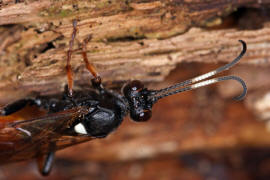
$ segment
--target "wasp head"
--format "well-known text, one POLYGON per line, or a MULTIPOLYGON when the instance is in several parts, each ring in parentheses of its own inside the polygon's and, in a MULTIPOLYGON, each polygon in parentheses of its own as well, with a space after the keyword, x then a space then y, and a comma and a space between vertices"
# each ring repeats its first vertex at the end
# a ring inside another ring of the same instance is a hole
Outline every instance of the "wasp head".
POLYGON ((243 99, 247 92, 247 88, 245 82, 240 78, 236 76, 228 75, 230 76, 223 76, 210 79, 209 78, 215 75, 231 68, 242 58, 246 51, 246 44, 243 40, 239 40, 243 47, 241 53, 234 60, 227 64, 207 73, 201 75, 184 81, 162 89, 156 90, 149 90, 143 87, 145 86, 139 81, 137 80, 132 81, 126 85, 125 85, 123 89, 123 93, 129 104, 130 117, 136 121, 147 121, 151 116, 151 111, 153 104, 157 102, 158 100, 168 96, 183 92, 192 90, 209 85, 223 81, 229 80, 233 80, 241 84, 243 89, 241 94, 233 99, 238 100, 243 99))
POLYGON ((143 83, 137 80, 135 80, 130 82, 123 87, 123 93, 129 104, 129 110, 130 116, 133 120, 138 122, 150 120, 152 114, 151 110, 154 103, 155 103, 155 99, 151 98, 150 99, 151 93, 152 92, 145 88, 144 87, 143 83))

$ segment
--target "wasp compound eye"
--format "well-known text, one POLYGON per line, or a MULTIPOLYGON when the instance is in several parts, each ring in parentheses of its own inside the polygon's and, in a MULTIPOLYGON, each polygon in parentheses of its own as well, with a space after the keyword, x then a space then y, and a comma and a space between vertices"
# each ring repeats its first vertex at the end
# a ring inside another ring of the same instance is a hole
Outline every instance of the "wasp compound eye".
POLYGON ((144 87, 144 85, 141 81, 137 80, 133 80, 135 81, 131 81, 130 86, 133 91, 141 91, 144 87))
POLYGON ((135 110, 130 113, 130 117, 135 121, 137 122, 141 122, 149 120, 151 118, 152 114, 151 110, 143 110, 140 112, 139 112, 135 110))
POLYGON ((143 90, 144 86, 142 82, 138 80, 133 80, 135 81, 132 81, 126 85, 124 86, 123 90, 123 94, 126 96, 130 96, 132 94, 140 91, 143 90))

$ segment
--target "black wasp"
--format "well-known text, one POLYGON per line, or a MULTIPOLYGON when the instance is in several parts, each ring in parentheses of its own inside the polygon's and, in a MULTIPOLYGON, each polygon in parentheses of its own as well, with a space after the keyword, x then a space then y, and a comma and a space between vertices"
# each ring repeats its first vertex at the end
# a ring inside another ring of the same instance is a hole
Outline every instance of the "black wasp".
POLYGON ((236 76, 226 76, 209 79, 211 77, 234 66, 242 57, 246 51, 246 43, 240 39, 243 49, 239 56, 230 63, 210 72, 159 90, 150 90, 144 87, 143 83, 137 80, 132 81, 126 84, 122 89, 121 95, 103 87, 100 77, 94 67, 88 60, 86 52, 86 46, 91 37, 86 38, 83 42, 82 51, 82 56, 87 69, 94 76, 91 80, 93 86, 93 90, 73 92, 73 76, 70 63, 73 45, 77 30, 77 21, 73 20, 73 31, 69 46, 67 53, 67 63, 66 68, 68 81, 68 85, 62 96, 43 96, 32 98, 21 99, 6 106, 1 110, 0 123, 0 159, 2 164, 12 162, 25 160, 34 158, 37 159, 39 170, 43 175, 47 175, 50 171, 54 157, 54 152, 60 149, 97 138, 104 138, 118 127, 122 122, 124 117, 129 114, 132 120, 139 122, 150 120, 152 106, 160 99, 167 96, 201 87, 222 81, 229 80, 234 80, 242 85, 243 91, 241 95, 234 98, 239 101, 247 94, 247 89, 244 81, 240 78, 236 76))

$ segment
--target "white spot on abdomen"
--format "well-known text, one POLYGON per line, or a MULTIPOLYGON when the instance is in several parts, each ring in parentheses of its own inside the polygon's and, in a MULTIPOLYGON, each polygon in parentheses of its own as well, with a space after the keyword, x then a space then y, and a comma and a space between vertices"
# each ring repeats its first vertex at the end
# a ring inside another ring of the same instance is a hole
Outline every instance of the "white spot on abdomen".
POLYGON ((77 124, 74 128, 75 132, 79 134, 87 134, 87 132, 83 124, 81 123, 77 124))

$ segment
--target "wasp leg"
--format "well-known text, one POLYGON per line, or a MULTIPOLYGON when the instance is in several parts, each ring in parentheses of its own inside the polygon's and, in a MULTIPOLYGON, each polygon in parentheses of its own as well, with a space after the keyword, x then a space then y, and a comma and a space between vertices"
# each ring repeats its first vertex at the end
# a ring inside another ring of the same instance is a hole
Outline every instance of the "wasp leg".
POLYGON ((27 105, 33 105, 37 103, 34 100, 30 99, 23 99, 21 100, 16 101, 13 103, 8 105, 1 110, 0 109, 0 114, 4 116, 6 116, 16 112, 20 110, 26 106, 27 105))
POLYGON ((73 97, 69 95, 69 89, 67 85, 65 85, 64 90, 63 98, 66 99, 70 100, 70 102, 75 106, 73 107, 77 107, 77 106, 76 102, 75 102, 73 97))
POLYGON ((77 20, 73 20, 73 30, 70 42, 69 43, 69 50, 67 52, 67 61, 66 68, 68 83, 68 94, 71 98, 73 93, 72 87, 73 89, 73 74, 70 61, 71 61, 71 57, 73 50, 72 50, 77 31, 77 20))
POLYGON ((83 49, 82 53, 83 59, 85 63, 87 70, 92 74, 94 78, 92 79, 91 80, 94 87, 95 88, 99 89, 100 90, 104 89, 103 88, 102 84, 101 83, 102 80, 97 71, 92 63, 88 61, 86 50, 87 43, 91 40, 92 36, 90 35, 84 40, 83 45, 83 49))
POLYGON ((41 156, 37 158, 37 163, 39 170, 40 173, 44 176, 45 176, 49 175, 50 171, 51 171, 54 160, 54 152, 49 152, 48 154, 42 155, 41 156))

